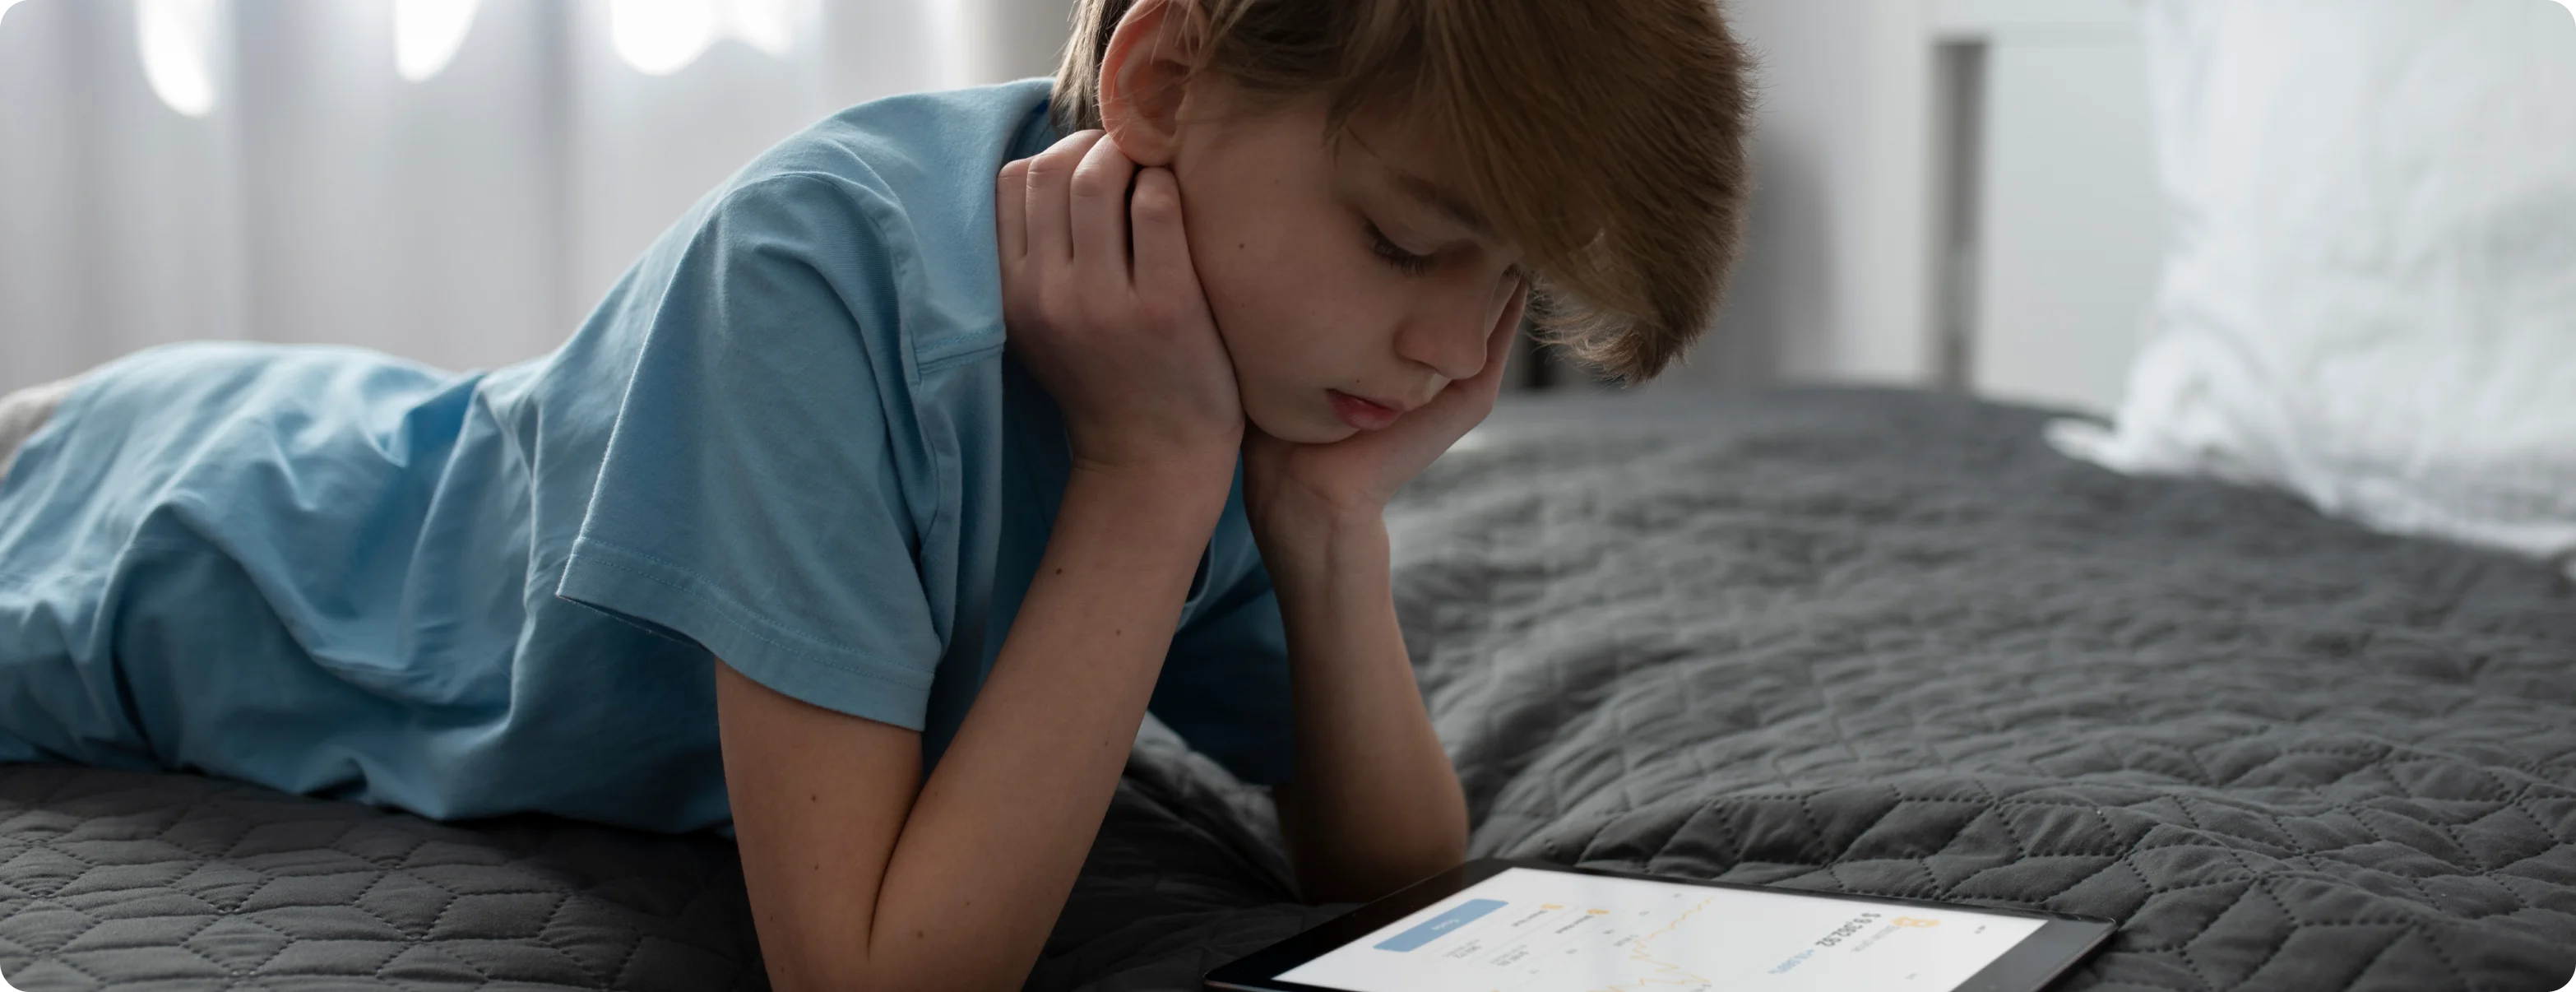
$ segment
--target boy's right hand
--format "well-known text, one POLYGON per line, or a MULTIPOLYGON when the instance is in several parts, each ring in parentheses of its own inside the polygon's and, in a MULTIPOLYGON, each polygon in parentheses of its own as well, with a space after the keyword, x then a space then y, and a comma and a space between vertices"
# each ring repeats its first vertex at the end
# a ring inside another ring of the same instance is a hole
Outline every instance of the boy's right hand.
POLYGON ((1140 168, 1101 132, 1093 129, 1070 135, 1033 159, 1010 162, 997 177, 996 211, 1008 347, 1064 410, 1077 469, 1221 474, 1229 486, 1245 424, 1232 367, 1207 305, 1190 257, 1177 181, 1166 168, 1140 168))

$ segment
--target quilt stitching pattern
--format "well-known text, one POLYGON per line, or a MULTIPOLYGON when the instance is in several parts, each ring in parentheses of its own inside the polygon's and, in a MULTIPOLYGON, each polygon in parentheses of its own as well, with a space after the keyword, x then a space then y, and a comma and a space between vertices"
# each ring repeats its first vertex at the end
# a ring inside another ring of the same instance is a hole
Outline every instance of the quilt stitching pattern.
MULTIPOLYGON (((2060 984, 2060 992, 2554 992, 2576 968, 2576 583, 2555 568, 2333 523, 2282 496, 2203 482, 2123 478, 2055 455, 2038 438, 2046 413, 1918 393, 1819 391, 1695 404, 1673 416, 1500 417, 1485 443, 1441 460, 1391 510, 1399 614, 1420 684, 1470 797, 1474 852, 1800 888, 2052 909, 2120 918, 2115 943, 2060 984)), ((764 985, 732 847, 717 838, 664 838, 541 820, 452 825, 184 776, 23 767, 0 769, 0 969, 22 988, 757 989, 764 985)), ((1044 992, 1183 992, 1208 969, 1346 910, 1300 904, 1268 800, 1149 720, 1087 863, 1027 987, 1044 992)))
MULTIPOLYGON (((2057 457, 2038 442, 2042 413, 1919 394, 1830 391, 1699 406, 1679 420, 1517 424, 1427 473, 1396 508, 1399 607, 1418 677, 1471 796, 1477 852, 1794 887, 2094 913, 2125 921, 2114 945, 2058 985, 2083 992, 2424 989, 2554 992, 2576 968, 2576 587, 2543 566, 2338 525, 2280 496, 2196 481, 2124 479, 2057 457)), ((1188 940, 1132 950, 1041 987, 1101 990, 1194 989, 1188 943, 1216 943, 1275 920, 1253 907, 1158 917, 1188 940)), ((1130 917, 1161 912, 1142 900, 1119 908, 1130 917)))
POLYGON ((657 837, 541 819, 446 826, 347 803, 282 796, 249 786, 185 776, 24 766, 0 771, 0 970, 23 989, 183 988, 480 988, 757 989, 765 986, 731 846, 719 839, 657 837))
POLYGON ((1843 892, 1949 899, 2109 915, 2127 922, 2113 946, 2063 983, 2065 989, 2558 989, 2576 962, 2576 590, 2546 566, 2358 531, 2271 494, 2191 481, 2126 479, 2049 456, 2033 412, 1909 394, 1831 393, 1701 413, 1700 423, 1630 432, 1626 443, 1541 427, 1440 466, 1408 495, 1399 543, 1399 600, 1427 696, 1469 784, 1481 852, 1843 892), (1663 621, 1613 633, 1640 596, 1662 605, 1663 621), (1548 696, 1512 692, 1525 667, 1547 667, 1548 696), (1614 786, 1583 775, 1607 754, 1624 770, 1614 786), (1654 644, 1655 665, 1627 661, 1640 642, 1654 644))

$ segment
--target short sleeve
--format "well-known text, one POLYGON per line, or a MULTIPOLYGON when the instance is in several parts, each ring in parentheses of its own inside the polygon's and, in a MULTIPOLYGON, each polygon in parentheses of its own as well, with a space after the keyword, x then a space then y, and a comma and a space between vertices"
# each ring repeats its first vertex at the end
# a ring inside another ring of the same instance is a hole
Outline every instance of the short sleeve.
POLYGON ((1276 596, 1266 572, 1256 567, 1176 634, 1148 708, 1199 751, 1212 757, 1243 781, 1266 786, 1289 781, 1293 765, 1293 725, 1285 634, 1276 596))
POLYGON ((897 439, 911 421, 894 326, 881 277, 892 267, 852 188, 825 177, 787 174, 735 189, 710 206, 668 270, 668 285, 648 314, 634 315, 642 334, 587 508, 557 591, 559 596, 695 643, 748 677, 789 696, 840 712, 919 730, 942 646, 918 567, 919 531, 905 501, 904 472, 928 470, 926 456, 897 439))

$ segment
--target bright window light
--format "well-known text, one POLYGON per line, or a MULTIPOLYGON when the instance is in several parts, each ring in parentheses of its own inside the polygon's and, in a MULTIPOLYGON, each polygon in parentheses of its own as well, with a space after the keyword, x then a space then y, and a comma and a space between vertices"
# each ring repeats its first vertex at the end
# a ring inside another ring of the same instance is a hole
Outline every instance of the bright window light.
POLYGON ((612 45, 623 60, 639 71, 654 75, 670 74, 686 67, 717 41, 729 36, 776 58, 789 54, 803 15, 811 5, 805 0, 608 0, 612 45))
POLYGON ((937 74, 935 85, 943 90, 970 86, 976 75, 976 58, 970 42, 969 12, 964 9, 964 0, 932 0, 926 6, 929 38, 937 74))
POLYGON ((720 25, 720 12, 715 0, 610 0, 609 9, 612 44, 619 56, 636 70, 651 75, 667 75, 687 66, 715 41, 720 25))
POLYGON ((756 49, 774 57, 785 57, 791 49, 795 27, 791 0, 732 0, 725 4, 727 33, 756 49))
POLYGON ((216 21, 216 0, 136 0, 135 10, 139 49, 148 81, 158 96, 173 110, 190 117, 203 117, 214 108, 213 49, 216 21))
POLYGON ((397 69, 402 78, 415 83, 433 78, 453 60, 472 26, 480 0, 394 0, 393 9, 397 69))

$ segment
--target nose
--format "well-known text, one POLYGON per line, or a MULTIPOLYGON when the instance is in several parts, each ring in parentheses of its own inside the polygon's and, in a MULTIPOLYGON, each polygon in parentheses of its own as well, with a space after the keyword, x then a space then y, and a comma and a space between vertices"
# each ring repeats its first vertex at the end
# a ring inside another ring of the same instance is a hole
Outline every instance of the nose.
POLYGON ((1461 301, 1453 301, 1450 305, 1416 314, 1398 331, 1396 346, 1401 357, 1428 367, 1446 380, 1459 381, 1472 378, 1482 370, 1489 358, 1486 352, 1494 315, 1483 312, 1485 308, 1461 301))

